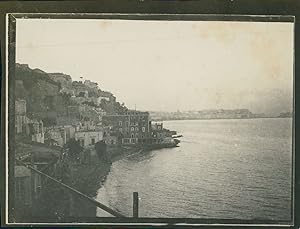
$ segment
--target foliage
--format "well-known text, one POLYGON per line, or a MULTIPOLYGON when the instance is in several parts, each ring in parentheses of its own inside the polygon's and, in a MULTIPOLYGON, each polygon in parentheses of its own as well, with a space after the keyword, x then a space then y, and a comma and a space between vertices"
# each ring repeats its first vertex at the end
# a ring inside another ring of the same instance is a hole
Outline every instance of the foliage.
POLYGON ((102 140, 98 142, 95 145, 95 149, 99 159, 103 161, 110 162, 109 153, 107 151, 107 146, 104 140, 102 140))
POLYGON ((83 148, 80 144, 78 140, 77 142, 75 139, 70 139, 67 143, 66 147, 69 149, 69 155, 71 158, 75 158, 79 157, 80 152, 84 149, 83 148))

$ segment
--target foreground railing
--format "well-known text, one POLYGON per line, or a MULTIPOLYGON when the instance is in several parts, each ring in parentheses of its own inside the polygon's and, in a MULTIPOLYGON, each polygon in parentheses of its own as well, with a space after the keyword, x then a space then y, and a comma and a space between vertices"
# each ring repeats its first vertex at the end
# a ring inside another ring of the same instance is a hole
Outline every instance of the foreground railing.
MULTIPOLYGON (((42 176, 46 177, 52 181, 58 184, 62 187, 79 197, 88 201, 92 204, 101 209, 107 212, 116 217, 127 217, 117 211, 112 209, 109 207, 101 203, 81 192, 67 185, 48 175, 40 171, 29 165, 18 159, 16 159, 17 162, 29 169, 42 176)), ((133 215, 134 217, 138 217, 138 195, 136 191, 133 195, 134 196, 133 200, 134 206, 133 215)))

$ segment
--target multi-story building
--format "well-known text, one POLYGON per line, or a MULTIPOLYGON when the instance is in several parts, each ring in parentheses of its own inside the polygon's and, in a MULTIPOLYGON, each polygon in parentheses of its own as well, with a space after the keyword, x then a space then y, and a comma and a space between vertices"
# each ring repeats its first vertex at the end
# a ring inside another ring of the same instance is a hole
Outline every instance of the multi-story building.
POLYGON ((149 112, 133 111, 129 111, 125 113, 117 115, 107 115, 103 116, 102 121, 103 126, 110 126, 110 134, 118 137, 118 144, 131 144, 144 143, 149 142, 150 137, 150 133, 151 123, 149 120, 149 112))

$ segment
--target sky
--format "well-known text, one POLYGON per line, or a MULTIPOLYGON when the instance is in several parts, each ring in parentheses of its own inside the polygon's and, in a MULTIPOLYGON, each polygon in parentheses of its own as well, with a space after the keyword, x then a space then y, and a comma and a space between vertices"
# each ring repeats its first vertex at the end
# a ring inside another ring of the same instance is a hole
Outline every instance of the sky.
POLYGON ((16 62, 26 64, 33 68, 38 68, 47 72, 61 72, 72 76, 73 80, 85 79, 97 82, 101 89, 110 91, 115 94, 119 102, 123 102, 131 109, 154 111, 179 111, 213 109, 236 109, 245 108, 257 113, 278 113, 292 110, 293 96, 293 23, 273 22, 233 22, 211 21, 160 21, 89 19, 17 19, 16 27, 16 62))

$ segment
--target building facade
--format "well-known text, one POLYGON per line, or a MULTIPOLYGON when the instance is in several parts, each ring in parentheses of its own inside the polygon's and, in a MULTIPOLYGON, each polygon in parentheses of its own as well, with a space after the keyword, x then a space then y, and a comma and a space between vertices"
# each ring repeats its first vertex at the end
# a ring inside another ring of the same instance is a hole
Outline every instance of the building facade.
POLYGON ((106 127, 110 127, 110 135, 118 137, 118 144, 133 144, 144 143, 149 142, 151 122, 149 120, 149 112, 133 111, 129 111, 125 113, 120 115, 107 115, 103 116, 102 123, 106 127))
POLYGON ((79 131, 76 131, 75 134, 75 140, 78 141, 79 141, 80 145, 85 148, 93 145, 98 142, 98 141, 103 140, 103 131, 97 130, 83 130, 79 131))

